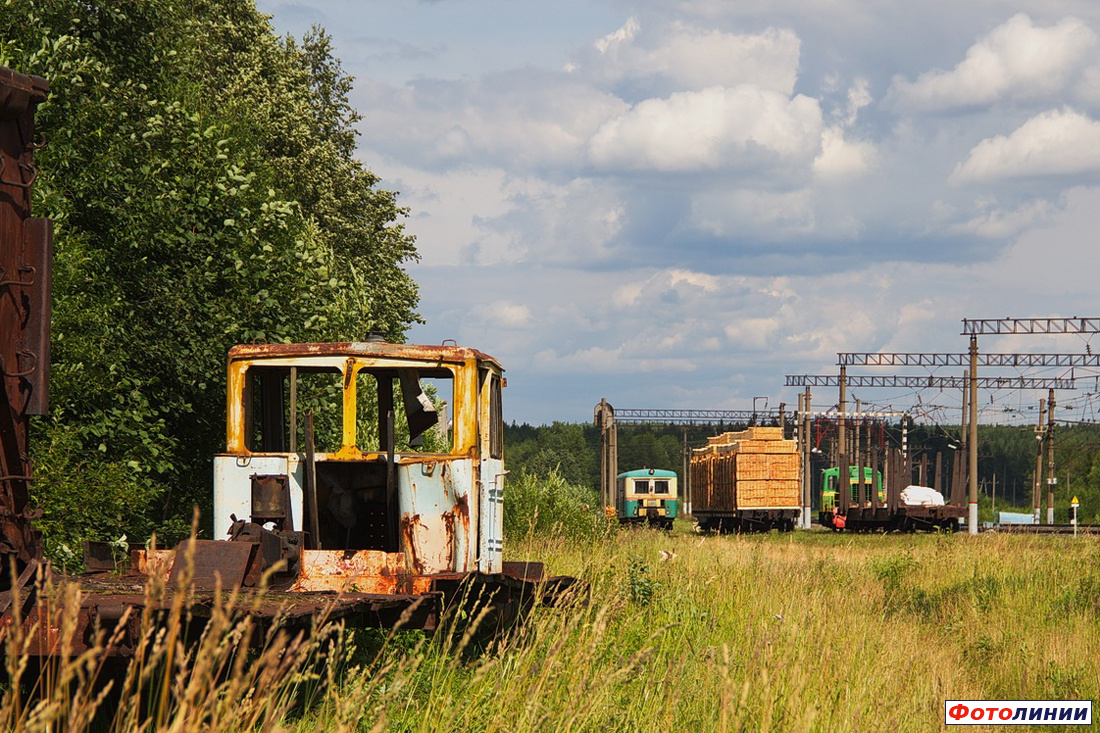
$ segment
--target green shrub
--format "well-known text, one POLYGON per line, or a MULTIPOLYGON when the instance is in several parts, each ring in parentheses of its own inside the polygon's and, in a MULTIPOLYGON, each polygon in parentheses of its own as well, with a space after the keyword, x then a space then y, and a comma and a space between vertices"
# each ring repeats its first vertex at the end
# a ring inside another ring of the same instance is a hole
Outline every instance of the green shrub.
POLYGON ((541 476, 522 471, 508 482, 505 494, 504 533, 507 540, 520 540, 533 536, 561 536, 572 539, 594 539, 606 535, 609 530, 608 522, 599 511, 599 500, 596 492, 586 487, 569 483, 556 468, 541 476))
POLYGON ((645 607, 650 605, 660 584, 652 579, 649 566, 641 557, 630 557, 629 561, 626 588, 628 597, 636 606, 645 607))
MULTIPOLYGON (((165 488, 124 462, 105 460, 99 453, 82 450, 75 429, 54 422, 48 425, 44 434, 35 443, 35 480, 32 484, 32 497, 43 513, 34 521, 35 527, 42 532, 47 556, 60 566, 72 570, 80 567, 82 540, 113 541, 125 536, 143 541, 156 528, 150 508, 163 503, 165 488)), ((166 534, 161 526, 161 538, 166 534)))

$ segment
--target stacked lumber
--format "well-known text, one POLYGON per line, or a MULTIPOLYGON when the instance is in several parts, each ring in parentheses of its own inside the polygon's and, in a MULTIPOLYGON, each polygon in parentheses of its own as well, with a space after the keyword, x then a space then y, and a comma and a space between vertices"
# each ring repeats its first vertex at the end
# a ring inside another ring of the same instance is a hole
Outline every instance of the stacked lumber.
POLYGON ((708 438, 708 445, 694 450, 691 460, 691 475, 695 508, 713 511, 734 511, 743 509, 798 508, 801 489, 800 475, 801 459, 795 440, 784 440, 781 428, 765 427, 752 427, 747 429, 708 438))

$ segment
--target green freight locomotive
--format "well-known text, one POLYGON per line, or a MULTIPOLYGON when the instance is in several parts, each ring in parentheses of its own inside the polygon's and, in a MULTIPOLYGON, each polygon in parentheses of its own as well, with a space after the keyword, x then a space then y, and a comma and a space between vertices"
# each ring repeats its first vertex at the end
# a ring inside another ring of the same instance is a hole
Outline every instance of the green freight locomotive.
MULTIPOLYGON (((822 493, 822 514, 835 512, 840 470, 837 466, 822 470, 822 493)), ((863 467, 865 489, 869 494, 873 487, 877 486, 880 503, 886 503, 886 494, 882 478, 882 473, 868 466, 863 467)), ((849 466, 851 503, 857 502, 859 497, 859 469, 855 466, 849 466)), ((824 518, 821 523, 825 523, 824 518)))
POLYGON ((678 513, 678 495, 677 474, 672 471, 648 468, 618 473, 616 495, 616 510, 620 524, 647 524, 670 530, 678 513))

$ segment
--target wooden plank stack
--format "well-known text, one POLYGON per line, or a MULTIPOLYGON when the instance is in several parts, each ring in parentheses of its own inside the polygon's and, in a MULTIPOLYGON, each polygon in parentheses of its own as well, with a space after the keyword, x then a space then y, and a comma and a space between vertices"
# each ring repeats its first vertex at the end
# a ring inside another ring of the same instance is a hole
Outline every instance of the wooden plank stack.
POLYGON ((708 445, 694 450, 691 459, 691 478, 696 509, 707 511, 732 511, 748 509, 798 508, 801 490, 800 473, 801 457, 794 440, 785 440, 779 427, 752 427, 747 429, 708 438, 708 445))

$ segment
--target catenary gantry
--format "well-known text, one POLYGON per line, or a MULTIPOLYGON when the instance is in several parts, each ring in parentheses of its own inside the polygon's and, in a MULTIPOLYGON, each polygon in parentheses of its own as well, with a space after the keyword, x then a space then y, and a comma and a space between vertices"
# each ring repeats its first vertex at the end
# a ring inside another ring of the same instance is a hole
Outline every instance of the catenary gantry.
MULTIPOLYGON (((969 367, 969 353, 885 353, 843 352, 837 354, 837 364, 841 366, 899 366, 932 367, 957 366, 969 367)), ((1100 367, 1100 354, 1054 354, 978 353, 978 366, 989 367, 1021 368, 1078 367, 1100 367)))
MULTIPOLYGON (((854 388, 860 387, 961 389, 967 387, 969 383, 967 377, 957 376, 847 375, 785 375, 785 386, 794 387, 836 387, 842 384, 854 388)), ((1074 380, 1065 378, 987 377, 977 377, 977 386, 983 389, 1075 389, 1074 380)))

